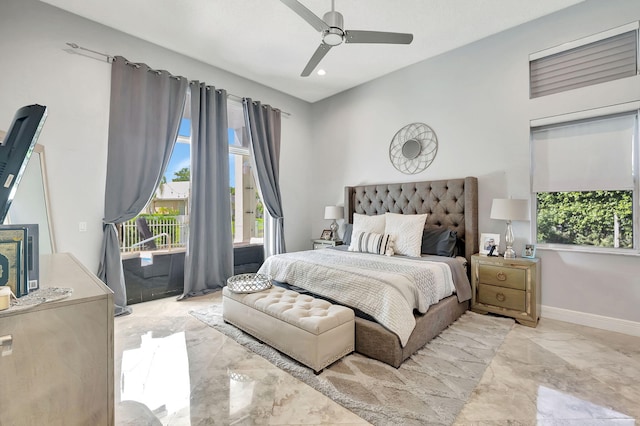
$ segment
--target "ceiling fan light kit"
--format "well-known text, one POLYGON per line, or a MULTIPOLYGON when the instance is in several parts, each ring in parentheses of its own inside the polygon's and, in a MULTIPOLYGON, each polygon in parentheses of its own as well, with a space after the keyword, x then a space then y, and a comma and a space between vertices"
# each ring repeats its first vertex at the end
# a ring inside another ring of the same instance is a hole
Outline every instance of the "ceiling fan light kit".
POLYGON ((344 26, 343 21, 343 16, 339 12, 331 11, 323 15, 323 20, 329 27, 328 29, 323 31, 322 41, 327 44, 331 46, 336 46, 343 43, 345 34, 341 28, 344 26))
POLYGON ((324 14, 322 19, 321 19, 297 0, 281 0, 281 2, 287 6, 306 21, 314 28, 321 33, 321 43, 314 53, 301 74, 302 77, 309 76, 332 47, 337 46, 343 43, 352 43, 369 44, 373 43, 388 44, 411 44, 414 35, 406 33, 398 33, 371 31, 345 30, 343 15, 334 10, 334 0, 332 0, 332 10, 324 14))

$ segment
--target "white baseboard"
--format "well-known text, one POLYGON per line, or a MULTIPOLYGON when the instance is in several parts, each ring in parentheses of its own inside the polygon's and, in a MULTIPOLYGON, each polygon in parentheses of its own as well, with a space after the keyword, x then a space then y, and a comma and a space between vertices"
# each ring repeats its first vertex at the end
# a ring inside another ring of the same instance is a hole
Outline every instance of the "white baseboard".
POLYGON ((541 308, 541 317, 578 324, 601 329, 622 333, 634 336, 640 337, 640 322, 631 321, 581 312, 543 305, 541 308))

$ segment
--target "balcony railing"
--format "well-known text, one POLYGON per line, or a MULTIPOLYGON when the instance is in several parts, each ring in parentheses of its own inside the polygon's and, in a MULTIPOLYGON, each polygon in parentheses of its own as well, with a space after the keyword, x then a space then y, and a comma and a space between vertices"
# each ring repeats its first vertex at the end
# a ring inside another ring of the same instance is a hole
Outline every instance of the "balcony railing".
MULTIPOLYGON (((186 216, 178 215, 180 216, 167 216, 166 218, 161 216, 148 217, 147 222, 149 229, 154 236, 158 236, 155 242, 158 249, 169 249, 181 247, 185 247, 188 239, 189 229, 186 216)), ((135 218, 121 225, 121 252, 133 252, 146 250, 145 245, 138 244, 143 240, 135 224, 135 218)))

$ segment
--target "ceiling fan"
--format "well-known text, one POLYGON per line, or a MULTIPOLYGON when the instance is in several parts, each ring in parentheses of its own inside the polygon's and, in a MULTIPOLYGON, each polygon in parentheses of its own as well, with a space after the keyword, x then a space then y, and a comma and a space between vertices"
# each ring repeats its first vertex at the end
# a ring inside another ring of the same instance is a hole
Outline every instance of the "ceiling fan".
POLYGON ((297 0, 280 0, 286 5, 321 33, 322 39, 320 44, 300 75, 303 77, 309 76, 323 58, 332 47, 345 43, 374 43, 397 44, 411 44, 414 35, 406 33, 399 33, 370 31, 348 30, 343 30, 343 18, 342 14, 334 10, 334 0, 331 1, 332 6, 331 11, 324 14, 323 19, 321 19, 297 0))

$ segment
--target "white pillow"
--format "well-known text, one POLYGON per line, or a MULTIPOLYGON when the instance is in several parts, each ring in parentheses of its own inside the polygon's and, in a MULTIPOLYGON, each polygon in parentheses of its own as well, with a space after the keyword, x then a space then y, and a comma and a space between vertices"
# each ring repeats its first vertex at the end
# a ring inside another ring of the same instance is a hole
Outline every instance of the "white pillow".
MULTIPOLYGON (((368 233, 385 234, 385 215, 375 215, 371 216, 362 214, 354 213, 353 218, 353 223, 352 236, 358 233, 368 233)), ((349 251, 357 251, 353 242, 353 236, 349 251)))
POLYGON ((408 214, 408 215, 392 213, 385 213, 385 233, 389 234, 394 236, 394 253, 398 254, 417 257, 421 257, 421 251, 422 237, 427 216, 427 214, 408 214))
POLYGON ((353 222, 353 229, 352 234, 359 232, 371 232, 373 233, 384 234, 385 228, 385 215, 373 215, 371 216, 363 214, 354 213, 353 222))

